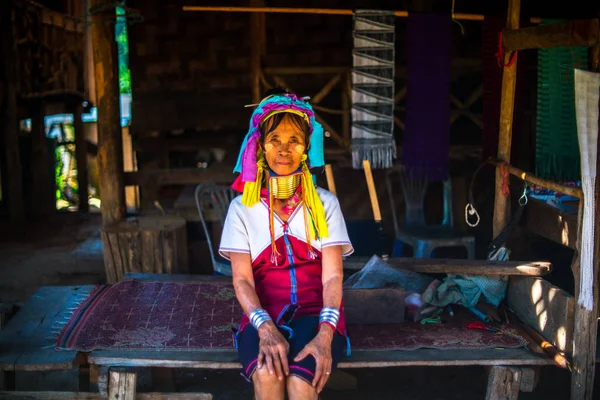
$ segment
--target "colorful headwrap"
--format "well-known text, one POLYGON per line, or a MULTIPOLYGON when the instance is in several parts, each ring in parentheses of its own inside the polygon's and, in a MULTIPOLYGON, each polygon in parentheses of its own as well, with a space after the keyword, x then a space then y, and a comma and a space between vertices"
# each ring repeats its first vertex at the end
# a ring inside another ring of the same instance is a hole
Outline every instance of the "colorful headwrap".
POLYGON ((250 120, 249 130, 243 142, 234 172, 240 172, 242 182, 252 182, 256 181, 257 168, 257 157, 258 143, 260 136, 260 124, 266 117, 272 115, 276 112, 292 112, 296 111, 305 114, 308 119, 310 130, 310 145, 308 151, 309 168, 319 167, 324 165, 323 139, 324 133, 321 124, 316 121, 312 107, 308 102, 302 99, 298 99, 295 94, 279 94, 264 98, 254 111, 250 120))
MULTIPOLYGON (((309 241, 313 238, 328 237, 328 232, 323 205, 317 193, 309 168, 320 167, 324 165, 324 154, 323 145, 324 133, 321 124, 316 121, 312 107, 305 99, 300 99, 294 94, 276 94, 264 98, 257 106, 251 117, 248 131, 241 146, 240 153, 234 171, 240 174, 233 185, 234 189, 243 193, 242 202, 246 206, 250 207, 259 202, 265 178, 274 175, 269 169, 259 145, 261 124, 268 118, 279 113, 291 113, 301 116, 309 123, 309 144, 307 157, 303 157, 301 165, 302 175, 301 196, 307 211, 310 221, 306 220, 308 245, 310 254, 314 254, 309 241)), ((273 254, 275 261, 279 254, 276 248, 273 237, 272 214, 271 216, 271 230, 273 254)), ((272 197, 272 192, 267 184, 267 189, 272 197)))

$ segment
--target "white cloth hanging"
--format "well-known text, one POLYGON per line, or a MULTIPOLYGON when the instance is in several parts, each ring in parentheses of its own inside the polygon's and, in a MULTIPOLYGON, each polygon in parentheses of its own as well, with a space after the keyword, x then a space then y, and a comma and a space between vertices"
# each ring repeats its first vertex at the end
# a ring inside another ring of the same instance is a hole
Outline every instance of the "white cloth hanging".
POLYGON ((576 69, 574 74, 576 118, 577 122, 577 133, 579 145, 581 162, 581 175, 583 194, 583 207, 582 230, 580 258, 580 270, 579 295, 577 302, 587 310, 591 311, 593 307, 593 292, 594 244, 597 239, 594 236, 595 215, 594 202, 594 191, 597 172, 596 168, 598 133, 599 104, 600 96, 600 74, 576 69))

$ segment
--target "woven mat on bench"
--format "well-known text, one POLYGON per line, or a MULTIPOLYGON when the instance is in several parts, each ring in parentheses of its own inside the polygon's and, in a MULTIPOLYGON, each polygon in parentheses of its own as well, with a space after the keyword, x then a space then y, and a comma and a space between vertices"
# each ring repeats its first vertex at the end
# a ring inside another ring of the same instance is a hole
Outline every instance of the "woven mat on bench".
MULTIPOLYGON (((57 350, 91 351, 97 349, 158 350, 182 351, 197 350, 207 351, 216 350, 234 350, 232 327, 238 324, 242 311, 238 303, 232 286, 202 282, 155 282, 128 280, 109 285, 100 285, 73 310, 71 315, 61 319, 56 327, 60 332, 55 344, 57 350)), ((413 350, 421 348, 454 349, 516 348, 527 343, 520 337, 468 329, 456 324, 427 324, 404 323, 395 325, 353 325, 348 328, 352 350, 413 350)))

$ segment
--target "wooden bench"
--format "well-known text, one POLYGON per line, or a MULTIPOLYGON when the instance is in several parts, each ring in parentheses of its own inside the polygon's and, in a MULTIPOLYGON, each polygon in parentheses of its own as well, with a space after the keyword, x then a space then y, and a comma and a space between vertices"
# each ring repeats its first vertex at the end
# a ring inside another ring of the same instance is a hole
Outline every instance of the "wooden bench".
MULTIPOLYGON (((98 350, 85 355, 74 351, 54 351, 48 337, 55 319, 67 308, 73 296, 82 291, 88 290, 90 286, 63 286, 59 287, 41 287, 0 334, 0 369, 7 371, 39 371, 81 369, 85 371, 89 366, 89 383, 98 392, 87 394, 91 387, 81 387, 82 393, 76 394, 81 398, 95 398, 99 395, 123 393, 127 390, 132 393, 132 381, 136 376, 127 368, 140 367, 222 369, 240 369, 236 351, 163 351, 159 352, 98 350)), ((499 350, 494 349, 476 350, 448 350, 422 349, 411 351, 355 351, 338 365, 340 369, 418 366, 463 366, 482 365, 490 368, 486 399, 517 398, 518 390, 530 391, 534 389, 535 375, 538 367, 556 365, 550 357, 534 353, 525 348, 499 350)), ((229 282, 232 278, 220 276, 148 274, 128 273, 125 278, 161 281, 191 280, 229 282)), ((549 272, 550 265, 535 263, 504 264, 500 267, 503 274, 508 272, 515 275, 533 275, 532 268, 537 268, 539 274, 549 272)), ((462 260, 416 260, 404 261, 396 260, 398 264, 411 265, 414 270, 425 269, 429 264, 434 271, 442 265, 458 268, 462 260)), ((72 392, 62 393, 40 392, 33 394, 33 398, 56 398, 62 395, 74 397, 72 392)), ((485 267, 479 269, 480 273, 493 274, 494 269, 487 262, 481 262, 485 267)), ((209 399, 211 395, 204 393, 186 394, 188 398, 209 399)), ((32 395, 30 393, 4 392, 0 396, 32 395)), ((168 394, 153 394, 157 399, 168 394)), ((147 398, 140 395, 136 398, 147 398)))

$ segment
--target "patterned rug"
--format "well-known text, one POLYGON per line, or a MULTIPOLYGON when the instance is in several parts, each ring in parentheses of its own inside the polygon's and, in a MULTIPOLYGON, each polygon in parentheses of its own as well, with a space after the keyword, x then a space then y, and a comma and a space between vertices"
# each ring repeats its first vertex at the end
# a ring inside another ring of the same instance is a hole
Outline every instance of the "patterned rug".
MULTIPOLYGON (((99 286, 74 310, 70 318, 66 318, 55 344, 56 350, 69 350, 88 351, 103 349, 191 351, 196 350, 209 351, 235 350, 231 327, 237 326, 242 313, 232 286, 202 282, 152 282, 129 280, 110 285, 99 286)), ((353 325, 348 328, 352 350, 415 350, 421 348, 452 349, 514 348, 525 346, 526 342, 520 337, 462 328, 463 325, 449 324, 424 325, 408 323, 393 325, 353 325)))

